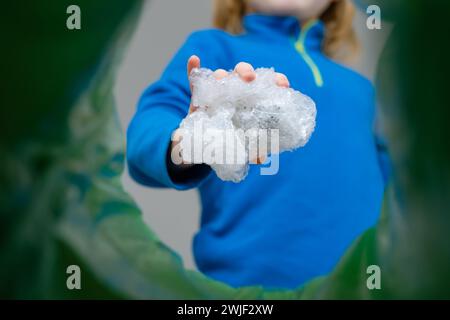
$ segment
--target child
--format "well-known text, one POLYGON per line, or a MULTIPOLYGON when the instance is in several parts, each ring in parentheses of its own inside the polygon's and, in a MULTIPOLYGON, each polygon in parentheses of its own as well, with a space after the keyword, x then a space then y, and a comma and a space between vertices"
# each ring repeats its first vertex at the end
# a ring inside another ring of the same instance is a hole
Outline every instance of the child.
POLYGON ((201 227, 194 240, 193 247, 195 259, 199 270, 211 277, 234 286, 254 285, 294 288, 315 277, 329 273, 356 237, 377 222, 384 188, 383 175, 373 132, 374 104, 374 91, 370 82, 359 74, 332 60, 340 53, 350 52, 357 46, 352 28, 353 6, 349 0, 217 0, 216 5, 215 24, 220 29, 200 31, 192 34, 172 60, 159 80, 145 91, 128 131, 128 146, 127 155, 130 173, 135 180, 148 186, 174 188, 178 190, 199 188, 202 207, 201 227), (307 145, 295 151, 280 154, 279 173, 271 176, 261 176, 258 166, 252 166, 245 180, 237 184, 219 180, 207 165, 175 165, 171 160, 170 153, 175 144, 171 142, 171 136, 188 112, 195 112, 195 106, 190 106, 190 86, 186 73, 186 63, 189 71, 200 66, 216 70, 217 79, 225 76, 232 68, 245 82, 255 79, 254 67, 274 67, 279 73, 277 80, 279 86, 290 86, 310 96, 317 104, 316 129, 307 145))

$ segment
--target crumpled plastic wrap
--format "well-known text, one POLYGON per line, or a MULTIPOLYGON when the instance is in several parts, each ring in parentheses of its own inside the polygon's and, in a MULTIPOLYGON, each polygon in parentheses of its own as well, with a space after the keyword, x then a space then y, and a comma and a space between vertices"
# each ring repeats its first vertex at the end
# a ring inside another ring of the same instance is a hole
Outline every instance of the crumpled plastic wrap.
POLYGON ((276 74, 273 69, 265 68, 256 69, 256 79, 250 83, 245 82, 235 73, 231 73, 226 77, 219 80, 215 78, 213 71, 203 68, 193 70, 189 76, 193 87, 192 104, 198 108, 181 122, 180 127, 183 138, 180 143, 182 157, 185 162, 192 163, 205 163, 211 166, 219 178, 225 181, 241 182, 247 174, 250 161, 257 160, 251 156, 256 154, 250 150, 262 150, 250 148, 257 146, 264 145, 268 154, 294 150, 306 144, 315 128, 316 108, 314 101, 309 97, 294 89, 281 87, 276 84, 276 74), (198 157, 198 151, 212 150, 211 143, 215 143, 220 153, 220 158, 215 152, 215 157, 198 157), (235 155, 235 161, 225 161, 230 152, 235 155), (217 139, 211 132, 222 133, 222 139, 217 139), (273 134, 276 129, 277 137, 273 134), (262 138, 261 133, 266 134, 262 138))

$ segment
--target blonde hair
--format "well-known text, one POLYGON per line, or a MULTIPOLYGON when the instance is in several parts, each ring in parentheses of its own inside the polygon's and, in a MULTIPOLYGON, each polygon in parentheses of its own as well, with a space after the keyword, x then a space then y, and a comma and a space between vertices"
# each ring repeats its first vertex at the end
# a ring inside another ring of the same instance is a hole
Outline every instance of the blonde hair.
MULTIPOLYGON (((353 19, 355 12, 355 7, 350 0, 339 0, 331 3, 330 5, 320 18, 325 23, 325 36, 322 49, 325 54, 331 58, 341 60, 347 60, 355 55, 358 51, 359 45, 353 26, 353 19)), ((214 11, 214 26, 218 28, 237 35, 243 31, 242 20, 244 16, 248 11, 247 5, 245 0, 215 0, 214 11)))

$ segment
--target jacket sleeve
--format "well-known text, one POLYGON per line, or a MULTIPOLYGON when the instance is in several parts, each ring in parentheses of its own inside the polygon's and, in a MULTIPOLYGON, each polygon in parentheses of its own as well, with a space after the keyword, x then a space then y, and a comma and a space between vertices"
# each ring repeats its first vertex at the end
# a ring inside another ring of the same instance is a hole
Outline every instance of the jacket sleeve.
POLYGON ((205 179, 210 172, 210 168, 206 166, 196 166, 196 169, 188 171, 188 176, 179 181, 173 181, 169 174, 167 164, 169 148, 172 133, 179 125, 181 121, 188 113, 191 95, 187 76, 186 65, 189 57, 194 54, 198 55, 201 59, 202 67, 217 68, 214 58, 215 54, 213 50, 217 49, 207 35, 207 31, 194 33, 188 37, 184 44, 174 56, 159 80, 145 90, 138 104, 137 110, 127 131, 127 159, 129 171, 133 179, 142 184, 155 187, 168 187, 183 190, 195 187, 205 179))

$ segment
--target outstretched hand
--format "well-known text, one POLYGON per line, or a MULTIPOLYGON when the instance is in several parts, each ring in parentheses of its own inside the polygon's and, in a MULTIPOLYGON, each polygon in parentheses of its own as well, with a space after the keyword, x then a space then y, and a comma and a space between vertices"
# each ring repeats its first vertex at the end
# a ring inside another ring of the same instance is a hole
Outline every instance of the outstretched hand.
MULTIPOLYGON (((245 82, 251 82, 256 79, 256 75, 254 67, 250 64, 245 62, 239 62, 231 72, 238 74, 241 79, 245 82)), ((201 67, 201 61, 199 57, 193 54, 188 60, 187 65, 187 75, 188 79, 193 69, 201 67)), ((284 74, 280 73, 276 73, 276 82, 278 86, 287 88, 291 86, 288 79, 284 74)), ((216 69, 214 73, 215 78, 219 80, 224 78, 231 73, 223 69, 216 69)), ((180 140, 179 133, 178 135, 177 130, 174 134, 174 140, 171 144, 171 150, 173 150, 178 144, 180 140)), ((266 156, 260 156, 258 159, 249 161, 250 163, 257 164, 261 164, 265 162, 266 156)), ((196 111, 198 107, 194 106, 191 99, 189 110, 189 114, 196 111)), ((188 168, 194 165, 187 163, 183 163, 182 166, 188 168)), ((192 94, 193 88, 192 83, 190 81, 190 89, 192 94)))

